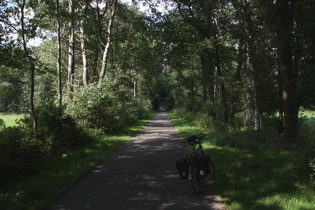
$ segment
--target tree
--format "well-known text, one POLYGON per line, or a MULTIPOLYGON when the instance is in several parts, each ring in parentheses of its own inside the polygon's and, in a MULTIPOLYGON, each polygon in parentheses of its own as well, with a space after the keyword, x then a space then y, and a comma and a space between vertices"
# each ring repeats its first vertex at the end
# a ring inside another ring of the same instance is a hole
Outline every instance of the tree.
POLYGON ((68 52, 68 76, 67 80, 68 92, 68 100, 71 101, 73 89, 74 82, 75 58, 75 48, 74 44, 75 26, 74 11, 75 9, 73 0, 69 0, 68 2, 69 18, 69 24, 68 22, 69 30, 69 36, 68 41, 69 39, 68 52))
POLYGON ((57 63, 58 81, 58 100, 60 111, 61 114, 62 112, 62 76, 61 59, 62 54, 61 47, 61 30, 60 13, 60 5, 59 0, 56 0, 56 9, 57 27, 57 63))
POLYGON ((107 4, 110 11, 110 16, 107 27, 107 40, 106 44, 102 43, 102 44, 104 48, 102 62, 99 81, 100 84, 103 80, 105 76, 107 68, 108 62, 108 57, 109 49, 111 42, 112 27, 115 16, 117 5, 117 0, 110 0, 105 2, 107 4))
POLYGON ((29 99, 30 105, 30 113, 33 123, 33 129, 34 133, 37 133, 38 126, 37 123, 37 117, 35 111, 34 102, 35 82, 35 63, 34 58, 33 58, 29 48, 27 46, 27 33, 30 33, 33 37, 36 29, 36 27, 32 26, 27 26, 34 30, 28 31, 26 30, 25 7, 26 9, 26 0, 22 0, 22 1, 18 3, 21 15, 20 19, 21 29, 21 34, 23 47, 25 54, 26 57, 29 63, 30 77, 30 95, 29 99))
POLYGON ((294 73, 292 62, 292 48, 291 44, 292 38, 290 27, 291 23, 290 19, 290 9, 291 1, 283 0, 277 0, 278 27, 279 45, 279 71, 282 87, 282 96, 284 116, 284 140, 288 142, 294 142, 298 140, 298 110, 296 90, 296 79, 294 73))
POLYGON ((6 1, 1 1, 0 4, 1 9, 0 10, 0 95, 1 99, 0 102, 0 106, 1 112, 5 112, 22 113, 29 110, 29 104, 26 105, 25 102, 30 100, 28 95, 27 97, 23 90, 30 88, 27 85, 29 80, 29 76, 28 72, 29 68, 28 61, 25 55, 25 51, 21 47, 21 43, 13 40, 13 34, 16 34, 19 29, 19 24, 20 20, 16 17, 19 12, 17 4, 13 4, 9 7, 6 1), (12 21, 15 17, 17 21, 12 21))
POLYGON ((293 63, 293 67, 295 74, 297 78, 296 84, 297 88, 297 92, 299 99, 299 106, 309 109, 314 109, 315 99, 314 97, 315 87, 313 84, 315 76, 314 65, 315 67, 315 34, 314 36, 315 25, 313 22, 315 11, 315 1, 309 0, 303 0, 301 1, 292 1, 293 9, 292 15, 294 23, 292 27, 294 31, 292 35, 294 41, 292 45, 292 52, 294 56, 293 63))

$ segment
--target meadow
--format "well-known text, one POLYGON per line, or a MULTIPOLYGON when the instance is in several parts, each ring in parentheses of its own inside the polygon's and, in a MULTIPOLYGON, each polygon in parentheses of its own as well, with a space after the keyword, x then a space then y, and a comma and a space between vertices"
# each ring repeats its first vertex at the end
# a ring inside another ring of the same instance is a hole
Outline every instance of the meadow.
POLYGON ((1 118, 4 122, 6 126, 12 126, 16 125, 16 120, 22 119, 21 118, 25 115, 23 114, 10 114, 0 113, 0 120, 1 118))

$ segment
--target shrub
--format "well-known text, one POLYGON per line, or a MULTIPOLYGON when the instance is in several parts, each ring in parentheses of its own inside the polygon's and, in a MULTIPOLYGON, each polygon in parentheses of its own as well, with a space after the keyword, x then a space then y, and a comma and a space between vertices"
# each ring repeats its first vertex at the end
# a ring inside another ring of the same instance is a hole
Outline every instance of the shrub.
POLYGON ((20 149, 20 144, 21 134, 20 130, 15 127, 7 127, 9 128, 2 127, 0 134, 0 174, 7 176, 9 172, 17 168, 17 163, 18 153, 20 149))
POLYGON ((69 115, 65 114, 56 106, 52 100, 44 100, 41 101, 40 105, 36 107, 36 112, 38 119, 38 131, 34 136, 32 129, 32 121, 30 117, 26 116, 17 122, 19 123, 14 127, 7 127, 3 124, 0 125, 0 174, 5 177, 29 170, 32 166, 40 161, 49 157, 63 154, 66 151, 72 148, 88 143, 91 139, 77 124, 69 115))
POLYGON ((31 137, 28 137, 28 133, 20 127, 4 127, 0 132, 0 172, 2 179, 19 173, 28 171, 32 166, 40 160, 40 150, 43 144, 43 142, 31 137))
POLYGON ((119 102, 115 100, 115 98, 108 94, 104 87, 95 85, 90 85, 89 87, 83 88, 74 94, 73 102, 69 104, 67 108, 67 112, 84 128, 97 129, 102 129, 108 131, 117 129, 123 125, 125 116, 125 111, 123 106, 123 102, 119 102))
POLYGON ((81 89, 74 94, 73 102, 68 105, 67 111, 82 127, 90 129, 101 129, 108 133, 112 133, 120 130, 133 123, 139 118, 144 118, 150 110, 148 109, 150 108, 149 101, 145 100, 142 102, 132 98, 125 92, 111 92, 107 91, 103 85, 99 86, 95 84, 92 84, 87 87, 81 89))
POLYGON ((197 126, 198 127, 209 130, 214 130, 214 129, 218 130, 222 130, 226 129, 226 125, 224 123, 217 119, 204 113, 192 113, 194 119, 192 120, 193 124, 197 126))
POLYGON ((309 162, 310 170, 310 178, 311 180, 315 180, 315 158, 310 158, 309 162))
POLYGON ((77 124, 73 118, 58 107, 56 105, 52 100, 46 100, 44 99, 36 109, 36 111, 38 118, 38 133, 36 138, 40 139, 44 142, 44 146, 41 150, 42 157, 54 155, 59 155, 63 153, 69 149, 89 142, 90 138, 86 135, 82 128, 77 124))

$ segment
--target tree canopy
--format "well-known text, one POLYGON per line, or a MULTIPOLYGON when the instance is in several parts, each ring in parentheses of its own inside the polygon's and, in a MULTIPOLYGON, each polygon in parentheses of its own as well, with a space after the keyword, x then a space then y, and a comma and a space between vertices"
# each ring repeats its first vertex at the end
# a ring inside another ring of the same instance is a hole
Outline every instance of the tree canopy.
MULTIPOLYGON (((57 0, 53 1, 39 0, 3 0, 1 4, 0 17, 1 23, 0 28, 1 112, 25 112, 30 110, 33 121, 37 120, 36 107, 40 105, 43 98, 56 100, 62 113, 63 107, 70 108, 79 103, 78 96, 84 92, 89 92, 86 101, 93 97, 91 86, 98 91, 105 91, 123 104, 132 101, 148 101, 156 109, 162 106, 166 108, 181 107, 188 111, 201 112, 228 125, 235 125, 236 113, 244 113, 242 125, 261 130, 268 126, 269 117, 277 119, 278 132, 284 131, 286 141, 293 142, 298 140, 298 113, 300 107, 314 109, 314 46, 315 42, 313 17, 315 8, 314 2, 310 0, 287 1, 281 0, 238 0, 234 1, 200 0, 174 0, 170 1, 156 0, 133 1, 129 4, 115 0, 57 0), (40 46, 33 46, 29 43, 35 38, 41 38, 40 46), (138 10, 144 4, 148 10, 138 10)), ((79 109, 75 108, 76 112, 77 117, 79 109)))

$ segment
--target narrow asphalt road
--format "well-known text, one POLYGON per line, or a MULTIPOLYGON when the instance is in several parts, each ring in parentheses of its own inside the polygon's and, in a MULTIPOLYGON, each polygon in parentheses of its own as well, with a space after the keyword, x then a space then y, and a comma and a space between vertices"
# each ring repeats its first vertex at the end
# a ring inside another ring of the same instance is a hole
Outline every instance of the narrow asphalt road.
POLYGON ((148 209, 152 210, 163 209, 222 209, 220 204, 212 194, 211 186, 203 182, 203 193, 197 196, 193 192, 190 181, 184 180, 180 180, 175 164, 176 160, 188 155, 176 130, 171 123, 169 117, 166 112, 159 112, 151 122, 147 124, 139 134, 132 138, 110 156, 104 160, 102 164, 97 167, 69 190, 58 200, 48 210, 75 210, 80 209, 107 210, 137 210, 148 209))

